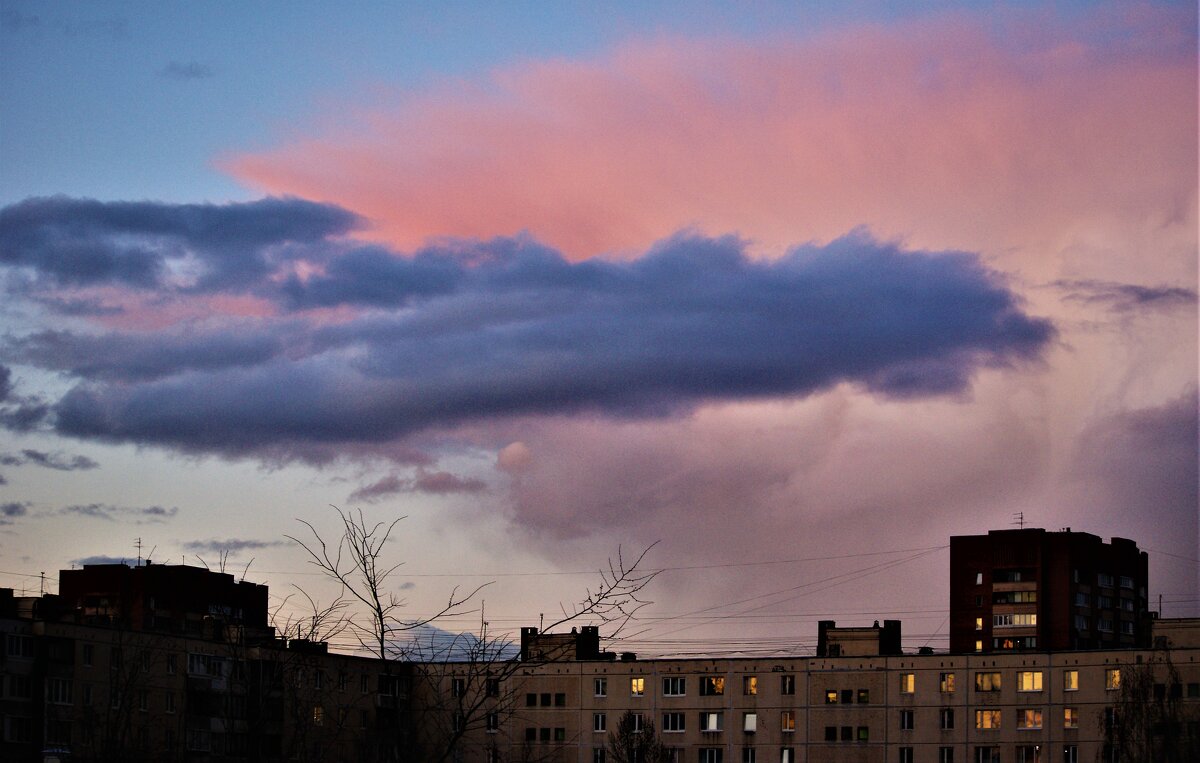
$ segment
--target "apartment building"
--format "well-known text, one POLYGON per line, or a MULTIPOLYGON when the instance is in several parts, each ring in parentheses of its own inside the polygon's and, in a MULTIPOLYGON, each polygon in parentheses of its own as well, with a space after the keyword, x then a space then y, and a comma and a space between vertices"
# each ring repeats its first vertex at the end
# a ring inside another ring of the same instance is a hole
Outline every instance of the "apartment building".
MULTIPOLYGON (((485 722, 469 726, 458 745, 457 760, 469 761, 543 760, 564 763, 605 763, 610 733, 627 710, 636 714, 640 724, 652 724, 673 760, 703 763, 1047 763, 1075 763, 1119 759, 1109 743, 1120 705, 1122 681, 1134 676, 1149 683, 1151 702, 1171 703, 1175 716, 1154 723, 1179 722, 1180 732, 1200 744, 1200 620, 1156 621, 1158 648, 977 654, 864 655, 759 659, 616 659, 575 659, 568 650, 552 661, 527 664, 487 690, 467 684, 474 678, 468 667, 447 666, 447 676, 463 681, 457 691, 468 698, 478 690, 492 695, 478 707, 485 722)), ((863 628, 852 628, 850 642, 861 646, 863 628)), ((827 635, 836 640, 838 629, 827 625, 827 635)))
MULTIPOLYGON (((104 613, 59 596, 15 597, 11 589, 0 589, 0 712, 3 716, 0 761, 63 761, 351 761, 380 759, 383 744, 398 749, 405 743, 409 667, 354 655, 329 653, 326 644, 277 638, 271 628, 231 623, 210 612, 225 608, 175 609, 178 618, 155 619, 154 611, 171 607, 132 608, 139 616, 129 620, 110 598, 104 613)), ((228 580, 195 575, 195 569, 166 575, 202 579, 201 591, 222 589, 228 580)), ((102 569, 97 580, 108 578, 113 571, 102 569)), ((124 601, 150 601, 139 594, 124 601)))
POLYGON ((1107 543, 1089 533, 1028 528, 992 531, 984 535, 950 537, 950 649, 954 653, 1145 647, 1150 644, 1150 616, 1147 598, 1148 557, 1131 539, 1113 538, 1107 543))

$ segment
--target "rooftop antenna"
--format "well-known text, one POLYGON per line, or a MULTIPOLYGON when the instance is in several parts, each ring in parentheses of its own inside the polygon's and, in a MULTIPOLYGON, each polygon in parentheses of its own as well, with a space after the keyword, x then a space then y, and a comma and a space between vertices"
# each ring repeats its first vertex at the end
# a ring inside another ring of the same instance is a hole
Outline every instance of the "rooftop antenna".
POLYGON ((45 573, 43 570, 40 574, 40 595, 45 595, 45 573))
POLYGON ((140 567, 142 564, 142 540, 140 536, 135 539, 135 544, 138 553, 137 564, 136 566, 140 567))
POLYGON ((1013 513, 1014 520, 1011 524, 1017 525, 1019 529, 1024 529, 1025 520, 1023 511, 1013 513))

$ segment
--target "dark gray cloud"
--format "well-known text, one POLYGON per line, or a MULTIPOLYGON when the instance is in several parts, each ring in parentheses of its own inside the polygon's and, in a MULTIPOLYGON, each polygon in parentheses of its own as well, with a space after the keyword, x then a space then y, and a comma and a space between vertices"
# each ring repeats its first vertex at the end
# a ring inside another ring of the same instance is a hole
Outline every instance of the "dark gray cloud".
POLYGON ((1168 309, 1193 306, 1197 303, 1197 292, 1193 289, 1169 286, 1148 286, 1092 279, 1055 281, 1053 285, 1064 291, 1066 299, 1090 304, 1099 304, 1119 312, 1153 309, 1168 309))
POLYGON ((91 458, 81 455, 69 456, 58 451, 48 452, 31 449, 24 449, 17 455, 6 453, 0 453, 0 464, 7 466, 35 465, 40 467, 63 471, 88 470, 98 468, 99 464, 91 458))
POLYGON ((276 260, 289 258, 288 245, 305 243, 307 255, 315 255, 314 244, 352 230, 360 221, 352 214, 337 207, 290 198, 269 198, 247 203, 170 205, 151 202, 109 202, 61 197, 32 198, 0 209, 0 265, 26 269, 53 285, 74 287, 110 284, 139 288, 174 286, 197 291, 238 290, 255 285, 276 267, 276 260))
POLYGON ((433 495, 470 494, 487 491, 487 485, 484 481, 473 478, 466 478, 443 471, 428 471, 421 468, 413 478, 403 478, 394 474, 386 476, 375 482, 357 489, 348 496, 349 501, 375 502, 388 496, 404 493, 421 493, 433 495))
POLYGON ((11 368, 0 364, 0 427, 22 433, 31 431, 39 426, 50 414, 50 406, 38 396, 22 396, 16 394, 11 368))
POLYGON ((204 79, 214 76, 214 72, 209 66, 193 61, 184 62, 170 61, 166 66, 159 70, 159 75, 170 79, 187 81, 186 80, 204 79))
MULTIPOLYGON (((0 211, 0 260, 36 269, 62 283, 160 286, 191 258, 204 265, 189 289, 253 294, 273 302, 281 313, 253 321, 215 317, 187 329, 82 334, 60 329, 7 340, 3 357, 63 373, 80 382, 53 404, 54 427, 64 435, 239 457, 328 459, 331 453, 390 446, 416 432, 522 415, 599 414, 622 417, 682 415, 706 401, 807 395, 848 381, 890 398, 960 393, 978 369, 1036 360, 1055 332, 1048 321, 1028 316, 1001 277, 970 253, 905 251, 858 231, 824 246, 804 245, 775 261, 751 260, 737 238, 679 234, 634 260, 571 262, 527 237, 483 241, 444 241, 406 257, 377 246, 351 247, 330 240, 356 225, 356 217, 336 208, 284 198, 234 205, 108 204, 57 198, 29 200, 0 211), (312 308, 342 308, 340 319, 330 322, 312 308)), ((448 493, 483 488, 429 476, 403 488, 448 493)), ((390 486, 365 487, 364 500, 390 486)), ((46 413, 29 411, 32 427, 46 413)))
POLYGON ((130 566, 127 558, 123 558, 104 555, 95 555, 73 560, 72 559, 71 564, 80 566, 91 565, 122 564, 130 566))
POLYGON ((79 317, 97 317, 121 315, 126 311, 123 306, 107 304, 100 300, 92 298, 60 298, 49 295, 38 295, 35 300, 50 310, 60 315, 79 317))
POLYGON ((1195 389, 1163 406, 1119 412, 1100 420, 1084 431, 1080 438, 1075 469, 1086 477, 1089 484, 1103 487, 1106 503, 1117 510, 1139 516, 1153 516, 1161 513, 1189 517, 1192 524, 1190 538, 1196 538, 1197 508, 1200 504, 1200 402, 1195 389))
POLYGON ((88 504, 67 506, 60 510, 62 514, 79 516, 109 521, 116 521, 120 519, 130 519, 136 524, 160 523, 172 518, 178 513, 178 507, 166 508, 160 506, 138 507, 131 507, 119 506, 103 503, 92 503, 88 504))
POLYGON ((228 538, 190 541, 183 544, 184 549, 194 553, 220 553, 225 552, 236 553, 244 551, 255 550, 278 547, 284 545, 283 541, 273 540, 268 541, 251 539, 228 538))
POLYGON ((156 379, 189 371, 213 371, 233 367, 258 365, 278 355, 283 349, 282 338, 246 327, 241 330, 232 328, 197 334, 189 330, 135 333, 82 334, 52 330, 37 333, 9 342, 9 357, 46 369, 65 372, 73 376, 90 379, 140 381, 156 379))
POLYGON ((6 502, 0 504, 0 526, 4 526, 13 524, 13 520, 27 515, 29 502, 6 502))

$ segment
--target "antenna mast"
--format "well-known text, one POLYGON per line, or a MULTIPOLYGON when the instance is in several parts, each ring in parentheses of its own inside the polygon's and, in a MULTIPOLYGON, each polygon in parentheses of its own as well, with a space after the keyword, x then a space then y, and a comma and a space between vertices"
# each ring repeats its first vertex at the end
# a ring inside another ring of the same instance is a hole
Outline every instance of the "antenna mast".
POLYGON ((1017 525, 1019 529, 1024 529, 1025 520, 1023 512, 1015 512, 1012 516, 1014 517, 1014 521, 1011 523, 1017 525))

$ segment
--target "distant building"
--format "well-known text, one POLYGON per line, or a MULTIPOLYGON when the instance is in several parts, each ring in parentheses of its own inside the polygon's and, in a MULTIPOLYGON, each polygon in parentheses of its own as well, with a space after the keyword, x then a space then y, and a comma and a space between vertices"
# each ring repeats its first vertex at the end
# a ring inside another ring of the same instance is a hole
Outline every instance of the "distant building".
POLYGON ((1016 651, 1049 651, 1150 646, 1150 615, 1147 601, 1148 559, 1132 539, 1114 538, 1107 544, 1095 535, 1067 530, 1052 533, 1042 529, 993 530, 986 535, 950 537, 950 651, 957 653, 986 653, 1016 651))
POLYGON ((120 626, 135 631, 155 631, 198 636, 215 621, 231 626, 256 630, 266 629, 268 624, 268 592, 266 586, 237 580, 231 575, 193 566, 153 564, 148 559, 146 564, 132 567, 122 564, 85 565, 82 569, 60 571, 59 596, 65 606, 75 611, 77 621, 88 624, 120 626))

